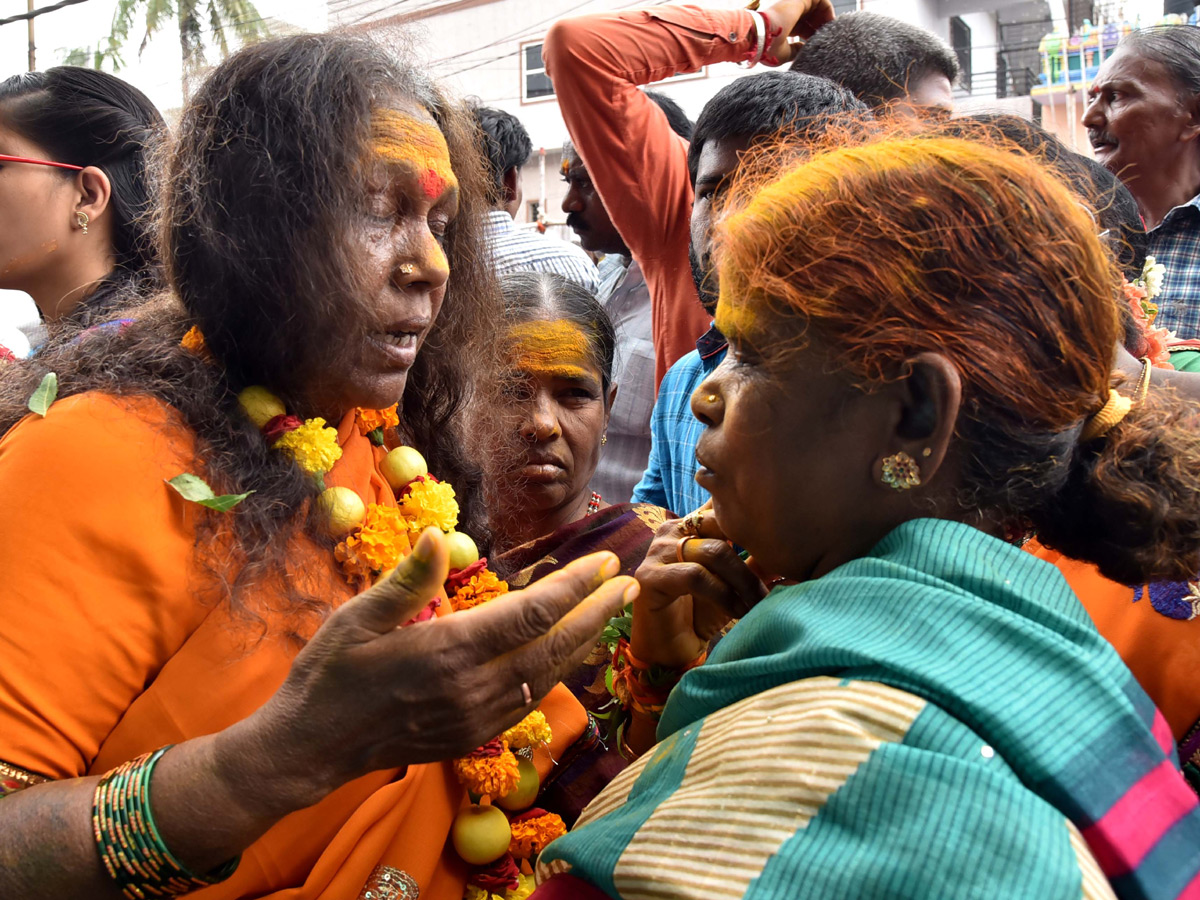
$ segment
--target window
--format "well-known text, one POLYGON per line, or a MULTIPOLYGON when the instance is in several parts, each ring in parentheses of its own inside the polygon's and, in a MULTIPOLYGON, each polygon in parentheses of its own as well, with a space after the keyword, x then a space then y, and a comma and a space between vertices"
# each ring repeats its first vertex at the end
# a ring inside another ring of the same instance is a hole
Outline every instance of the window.
POLYGON ((542 42, 538 42, 521 46, 522 101, 533 101, 554 98, 554 88, 550 77, 546 74, 541 54, 542 42))
POLYGON ((971 64, 971 29, 960 17, 952 17, 950 21, 950 29, 951 45, 956 55, 961 72, 960 79, 960 85, 965 91, 970 92, 972 71, 971 64))
MULTIPOLYGON (((534 43, 524 44, 520 48, 522 87, 521 102, 534 102, 552 99, 555 95, 552 81, 546 73, 541 55, 542 41, 534 43)), ((646 87, 651 87, 668 82, 705 78, 707 74, 707 67, 703 67, 695 72, 678 74, 646 87)))

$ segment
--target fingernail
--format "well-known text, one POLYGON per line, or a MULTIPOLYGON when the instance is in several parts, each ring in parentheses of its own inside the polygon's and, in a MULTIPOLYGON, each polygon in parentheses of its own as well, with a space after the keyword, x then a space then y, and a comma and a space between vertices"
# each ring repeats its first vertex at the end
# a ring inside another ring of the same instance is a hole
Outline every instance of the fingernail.
POLYGON ((610 578, 616 576, 620 570, 620 560, 614 555, 610 554, 600 568, 600 574, 605 578, 610 578))
POLYGON ((640 594, 640 584, 635 580, 627 587, 622 596, 623 604, 627 605, 635 599, 640 594))
POLYGON ((421 563, 428 563, 433 557, 435 550, 435 545, 432 528, 427 528, 420 536, 412 551, 412 556, 415 561, 421 563))

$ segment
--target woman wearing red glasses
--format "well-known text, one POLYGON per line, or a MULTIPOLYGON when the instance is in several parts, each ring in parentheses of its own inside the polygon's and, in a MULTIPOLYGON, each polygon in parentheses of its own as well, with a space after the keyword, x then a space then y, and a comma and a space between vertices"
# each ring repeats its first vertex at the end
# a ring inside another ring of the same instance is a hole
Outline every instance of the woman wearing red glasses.
POLYGON ((160 113, 139 90, 106 73, 75 67, 56 67, 43 72, 22 74, 0 82, 0 288, 28 292, 48 326, 88 326, 101 323, 132 289, 153 286, 157 280, 157 257, 148 222, 151 197, 146 159, 166 129, 160 113))

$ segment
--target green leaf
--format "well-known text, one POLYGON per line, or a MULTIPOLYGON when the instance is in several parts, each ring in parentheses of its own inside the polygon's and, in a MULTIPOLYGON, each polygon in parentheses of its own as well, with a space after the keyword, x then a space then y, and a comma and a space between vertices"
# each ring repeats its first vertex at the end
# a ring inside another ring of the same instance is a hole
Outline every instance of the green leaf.
POLYGON ((43 378, 38 387, 31 396, 28 402, 28 408, 34 413, 44 418, 50 407, 56 401, 58 390, 58 382, 56 373, 50 371, 43 378))
POLYGON ((182 473, 166 482, 185 499, 219 512, 227 512, 236 506, 254 491, 237 494, 216 495, 210 486, 201 477, 188 473, 182 473))

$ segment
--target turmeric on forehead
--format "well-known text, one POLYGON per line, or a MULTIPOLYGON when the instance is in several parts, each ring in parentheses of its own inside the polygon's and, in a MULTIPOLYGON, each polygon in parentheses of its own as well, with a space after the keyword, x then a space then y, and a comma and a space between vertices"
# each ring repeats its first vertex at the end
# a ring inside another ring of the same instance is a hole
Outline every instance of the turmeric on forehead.
POLYGON ((435 125, 391 109, 378 109, 372 113, 372 151, 387 162, 408 166, 416 172, 422 189, 429 198, 439 197, 448 185, 458 185, 451 166, 448 148, 444 136, 435 125))
POLYGON ((587 336, 579 326, 569 321, 561 320, 541 320, 518 323, 509 330, 507 337, 509 357, 513 366, 535 375, 580 379, 588 376, 591 359, 591 347, 587 336))

